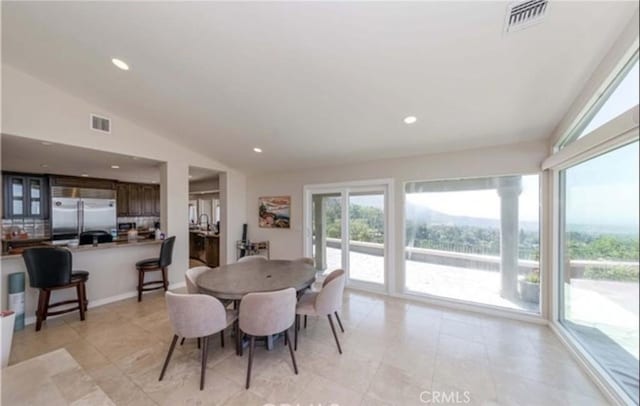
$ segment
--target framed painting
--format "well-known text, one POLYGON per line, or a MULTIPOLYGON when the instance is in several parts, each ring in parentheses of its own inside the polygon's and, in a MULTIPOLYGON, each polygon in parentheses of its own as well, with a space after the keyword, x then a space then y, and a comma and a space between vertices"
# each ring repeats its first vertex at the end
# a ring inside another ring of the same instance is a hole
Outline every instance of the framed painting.
POLYGON ((290 229, 291 196, 277 196, 273 197, 259 197, 259 228, 277 228, 290 229))

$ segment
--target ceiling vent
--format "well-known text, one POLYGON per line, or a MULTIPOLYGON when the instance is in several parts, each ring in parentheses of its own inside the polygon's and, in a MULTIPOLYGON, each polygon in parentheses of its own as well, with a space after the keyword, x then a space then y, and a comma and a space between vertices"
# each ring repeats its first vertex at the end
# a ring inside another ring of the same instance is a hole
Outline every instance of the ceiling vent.
POLYGON ((90 121, 91 129, 102 132, 106 133, 110 133, 111 131, 110 119, 93 114, 90 114, 90 121))
POLYGON ((524 29, 540 22, 541 22, 545 15, 548 7, 548 0, 527 0, 529 1, 511 3, 508 7, 505 22, 504 32, 507 33, 524 29))

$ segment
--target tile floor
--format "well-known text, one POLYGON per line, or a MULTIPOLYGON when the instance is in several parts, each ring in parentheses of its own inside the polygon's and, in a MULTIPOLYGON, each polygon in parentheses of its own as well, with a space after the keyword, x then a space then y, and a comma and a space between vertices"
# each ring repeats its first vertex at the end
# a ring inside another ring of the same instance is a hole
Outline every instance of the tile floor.
POLYGON ((346 333, 339 333, 344 353, 338 354, 326 319, 309 320, 308 328, 300 333, 297 358, 300 375, 294 375, 287 350, 280 340, 273 351, 257 348, 251 389, 244 390, 247 356, 237 358, 230 338, 225 348, 220 348, 218 339, 210 349, 205 390, 199 391, 199 352, 193 339, 177 348, 164 380, 160 383, 157 378, 172 335, 169 326, 162 292, 146 294, 142 303, 130 299, 89 310, 86 322, 80 322, 76 313, 50 320, 38 334, 31 326, 15 335, 11 364, 60 348, 65 348, 113 402, 119 405, 176 405, 180 404, 231 405, 297 404, 304 405, 415 405, 434 404, 437 396, 449 402, 471 400, 466 404, 505 405, 599 405, 607 403, 595 386, 580 369, 550 330, 543 326, 439 308, 419 303, 346 290, 342 318, 346 333))

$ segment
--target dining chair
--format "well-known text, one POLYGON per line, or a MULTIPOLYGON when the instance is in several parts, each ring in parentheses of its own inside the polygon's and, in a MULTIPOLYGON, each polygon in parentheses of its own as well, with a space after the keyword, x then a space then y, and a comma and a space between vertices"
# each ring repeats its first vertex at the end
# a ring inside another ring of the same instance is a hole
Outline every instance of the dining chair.
MULTIPOLYGON (((192 294, 199 294, 200 290, 196 282, 198 277, 205 272, 213 269, 205 265, 192 268, 188 269, 185 273, 185 278, 187 293, 192 294)), ((221 347, 224 347, 224 329, 220 333, 221 347)), ((229 302, 221 301, 225 309, 229 302)), ((197 340, 197 348, 200 348, 200 337, 197 340)), ((183 345, 185 341, 185 337, 183 337, 179 345, 183 345)))
POLYGON ((302 257, 297 259, 294 261, 299 261, 311 266, 315 266, 315 262, 314 258, 308 257, 302 257))
POLYGON ((298 331, 300 327, 300 316, 305 315, 305 327, 307 316, 322 316, 326 315, 333 333, 339 353, 342 354, 340 343, 332 319, 332 314, 336 316, 340 329, 344 334, 344 329, 338 314, 342 304, 345 280, 345 272, 341 269, 332 271, 325 279, 322 288, 319 292, 306 292, 300 299, 296 307, 296 316, 294 332, 294 349, 297 350, 297 341, 298 331))
POLYGON ((220 301, 210 295, 196 294, 177 294, 169 291, 165 294, 170 325, 174 333, 172 341, 160 374, 159 381, 163 379, 176 344, 179 337, 192 338, 202 338, 201 371, 200 390, 203 390, 208 352, 208 338, 212 335, 221 331, 233 324, 237 327, 237 315, 234 311, 225 309, 220 301))
POLYGON ((295 374, 299 374, 291 342, 289 339, 288 331, 294 323, 295 318, 296 296, 296 292, 294 288, 288 288, 280 291, 268 292, 250 293, 244 296, 240 303, 239 326, 241 331, 250 337, 249 354, 246 382, 246 389, 249 389, 255 342, 255 337, 264 337, 284 332, 285 336, 285 343, 289 343, 288 346, 292 361, 295 374))
POLYGON ((253 261, 267 261, 268 259, 267 257, 260 255, 249 255, 239 258, 237 261, 237 263, 241 263, 253 261))

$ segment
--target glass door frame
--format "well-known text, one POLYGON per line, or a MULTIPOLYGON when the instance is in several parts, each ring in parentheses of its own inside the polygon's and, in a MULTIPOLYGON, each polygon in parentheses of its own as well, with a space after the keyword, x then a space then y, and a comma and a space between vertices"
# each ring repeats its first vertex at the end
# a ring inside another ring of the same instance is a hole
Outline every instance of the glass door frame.
POLYGON ((341 242, 342 258, 342 266, 346 273, 346 286, 357 289, 380 293, 392 293, 395 286, 394 259, 394 239, 395 235, 394 218, 394 200, 395 196, 393 191, 394 179, 381 179, 375 180, 360 181, 326 184, 305 185, 303 189, 304 202, 303 207, 304 230, 303 235, 304 256, 309 257, 313 256, 313 246, 312 225, 313 218, 312 195, 317 194, 340 194, 341 202, 341 221, 342 237, 341 242), (349 243, 350 239, 349 220, 349 198, 351 193, 360 193, 363 192, 382 193, 384 197, 384 283, 382 284, 352 279, 350 273, 349 243))

